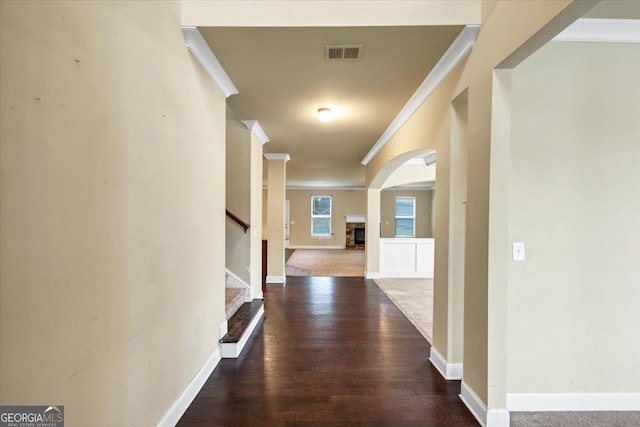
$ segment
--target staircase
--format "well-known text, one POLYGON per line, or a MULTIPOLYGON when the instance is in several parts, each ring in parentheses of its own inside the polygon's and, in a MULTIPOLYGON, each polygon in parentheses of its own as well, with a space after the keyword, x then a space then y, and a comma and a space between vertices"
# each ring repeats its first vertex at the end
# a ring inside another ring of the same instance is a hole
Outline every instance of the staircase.
POLYGON ((227 334, 220 339, 221 354, 222 358, 237 358, 243 349, 252 333, 264 315, 264 299, 256 299, 250 300, 250 290, 244 287, 230 286, 229 274, 227 276, 227 285, 225 291, 225 310, 227 321, 227 334))
POLYGON ((225 309, 226 319, 229 320, 238 310, 245 302, 245 295, 246 291, 240 288, 226 287, 225 292, 225 309))
MULTIPOLYGON (((246 344, 252 333, 264 315, 264 301, 261 299, 251 299, 252 294, 251 287, 241 278, 228 269, 226 270, 225 291, 225 311, 227 322, 227 332, 220 340, 221 358, 237 358, 246 344)), ((233 213, 226 209, 226 216, 231 220, 243 228, 245 235, 250 228, 251 225, 233 213)))

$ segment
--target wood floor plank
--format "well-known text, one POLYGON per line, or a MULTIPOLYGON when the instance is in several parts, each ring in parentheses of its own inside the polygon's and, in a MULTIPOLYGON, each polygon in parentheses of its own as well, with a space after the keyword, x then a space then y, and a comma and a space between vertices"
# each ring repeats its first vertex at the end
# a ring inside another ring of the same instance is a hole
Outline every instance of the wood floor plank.
POLYGON ((245 302, 229 320, 228 323, 228 332, 221 340, 222 343, 235 343, 239 342, 244 332, 263 305, 263 299, 255 299, 250 302, 245 302))
POLYGON ((285 286, 269 285, 265 301, 265 320, 256 330, 239 359, 225 359, 221 361, 178 424, 185 426, 478 426, 477 422, 459 399, 460 381, 445 381, 428 361, 429 345, 413 326, 374 283, 361 278, 290 277, 285 286))

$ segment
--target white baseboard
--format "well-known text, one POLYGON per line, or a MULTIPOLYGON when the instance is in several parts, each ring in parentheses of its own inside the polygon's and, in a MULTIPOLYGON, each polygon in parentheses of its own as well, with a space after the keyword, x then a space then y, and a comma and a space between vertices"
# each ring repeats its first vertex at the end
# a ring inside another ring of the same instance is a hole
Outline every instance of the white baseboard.
POLYGON ((429 359, 434 366, 446 380, 461 380, 463 376, 463 363, 447 363, 446 359, 432 346, 430 351, 430 355, 429 359))
POLYGON ((192 380, 171 407, 165 414, 158 424, 159 427, 171 427, 175 426, 193 401, 221 359, 220 347, 217 347, 197 373, 192 380))
POLYGON ((379 272, 380 278, 420 278, 433 279, 433 273, 423 272, 379 272))
POLYGON ((380 273, 366 272, 365 270, 365 278, 368 279, 376 279, 381 278, 381 277, 380 273))
POLYGON ((640 411, 640 393, 507 393, 507 408, 511 411, 524 411, 528 412, 545 411, 640 411))
POLYGON ((508 410, 504 409, 494 409, 488 410, 486 405, 464 381, 462 381, 460 398, 478 421, 483 427, 509 427, 510 423, 510 415, 508 410))
POLYGON ((225 271, 227 275, 227 281, 226 285, 229 287, 245 289, 245 302, 251 302, 253 298, 253 293, 250 285, 237 275, 225 267, 225 271))
POLYGON ((510 412, 505 409, 489 409, 487 413, 487 420, 486 427, 510 427, 510 412))
POLYGON ((222 339, 228 332, 228 322, 226 319, 224 322, 219 325, 219 339, 222 339))
POLYGON ((289 249, 331 249, 335 250, 346 249, 345 245, 340 246, 340 245, 329 246, 321 245, 291 245, 290 244, 289 249))
POLYGON ((220 347, 220 354, 222 358, 237 358, 241 353, 249 338, 256 327, 258 323, 264 314, 264 305, 262 305, 259 310, 249 324, 243 334, 240 340, 236 343, 222 343, 220 347))
POLYGON ((487 407, 482 401, 464 381, 462 381, 461 386, 461 392, 459 396, 463 402, 481 425, 481 426, 486 427, 487 415, 487 407))
POLYGON ((269 283, 280 283, 284 284, 286 282, 286 278, 283 276, 267 276, 266 278, 266 282, 269 283))

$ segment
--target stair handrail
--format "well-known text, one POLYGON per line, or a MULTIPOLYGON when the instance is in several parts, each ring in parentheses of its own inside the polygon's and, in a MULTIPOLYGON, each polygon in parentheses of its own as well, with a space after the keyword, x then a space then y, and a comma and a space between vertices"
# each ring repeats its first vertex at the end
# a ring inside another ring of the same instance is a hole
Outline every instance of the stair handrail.
POLYGON ((244 221, 239 217, 227 209, 226 210, 225 209, 227 218, 228 217, 243 228, 245 235, 250 226, 250 224, 244 221))

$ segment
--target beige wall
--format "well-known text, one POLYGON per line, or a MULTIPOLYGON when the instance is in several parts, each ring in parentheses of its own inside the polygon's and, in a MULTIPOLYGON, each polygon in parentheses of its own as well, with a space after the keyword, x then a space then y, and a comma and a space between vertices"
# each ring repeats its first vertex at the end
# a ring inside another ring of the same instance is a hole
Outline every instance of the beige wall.
MULTIPOLYGON (((378 174, 385 166, 403 153, 421 149, 436 149, 438 156, 436 203, 438 209, 435 233, 436 242, 434 292, 434 344, 441 354, 445 354, 448 327, 440 324, 449 317, 448 309, 449 265, 448 254, 449 226, 449 151, 451 102, 468 87, 469 101, 467 188, 465 250, 464 328, 463 356, 464 364, 464 382, 490 407, 496 407, 496 403, 489 400, 488 388, 500 389, 489 383, 488 365, 489 339, 488 325, 492 322, 488 309, 489 300, 488 279, 490 244, 504 247, 505 241, 489 241, 489 208, 491 129, 491 104, 493 69, 498 66, 513 66, 525 58, 593 6, 594 2, 574 2, 567 0, 551 1, 501 1, 497 4, 487 3, 485 9, 487 19, 467 60, 459 65, 369 164, 366 169, 367 185, 375 181, 378 174)), ((503 407, 502 402, 498 402, 497 407, 503 407)))
POLYGON ((640 46, 636 44, 550 43, 515 69, 512 78, 512 134, 509 196, 509 241, 525 241, 527 261, 508 263, 508 392, 549 393, 637 392, 640 388, 640 330, 638 326, 638 303, 640 297, 637 237, 640 233, 640 179, 637 162, 640 157, 638 112, 640 108, 640 98, 637 94, 640 71, 640 46), (530 343, 536 343, 536 351, 531 351, 530 343))
POLYGON ((345 215, 349 214, 360 215, 365 215, 366 206, 365 197, 365 192, 361 190, 287 190, 287 200, 290 200, 290 246, 344 246, 346 241, 346 224, 345 215), (320 196, 332 196, 332 236, 328 238, 311 238, 311 195, 320 196))
MULTIPOLYGON (((263 240, 267 240, 268 236, 267 219, 267 210, 268 194, 268 190, 263 188, 262 193, 262 238, 263 240)), ((266 169, 265 164, 263 161, 263 168, 266 169)))
POLYGON ((428 183, 432 184, 435 183, 436 175, 436 167, 435 163, 428 166, 424 164, 416 164, 411 163, 407 164, 404 164, 399 167, 387 178, 381 188, 389 188, 393 187, 419 183, 428 183))
POLYGON ((4 2, 0 3, 0 116, 1 184, 0 253, 0 403, 5 404, 64 404, 68 426, 156 425, 218 345, 218 327, 224 320, 224 219, 225 99, 188 53, 180 28, 180 2, 4 2))
POLYGON ((395 237, 395 197, 416 197, 416 202, 415 237, 420 238, 429 238, 433 237, 431 228, 432 196, 434 191, 428 190, 383 190, 381 193, 381 213, 382 217, 381 232, 381 237, 386 238, 390 238, 395 237))
POLYGON ((262 248, 261 244, 263 229, 263 215, 266 220, 266 206, 263 206, 263 192, 262 188, 263 172, 263 144, 255 134, 241 123, 241 118, 231 109, 227 106, 227 120, 226 130, 227 134, 226 179, 226 208, 238 216, 244 221, 250 224, 250 229, 246 231, 232 220, 226 218, 226 257, 225 264, 226 268, 238 276, 251 287, 253 298, 262 298, 262 248))
MULTIPOLYGON (((252 132, 245 127, 233 111, 227 106, 226 139, 226 208, 238 216, 244 221, 251 224, 251 142, 252 132)), ((250 283, 251 245, 251 232, 245 233, 242 227, 227 217, 226 222, 226 253, 225 264, 228 269, 247 283, 250 283)))
POLYGON ((464 91, 453 100, 450 107, 451 115, 451 127, 450 143, 447 151, 449 156, 448 193, 448 270, 447 274, 448 278, 446 333, 446 358, 451 363, 463 363, 464 311, 465 257, 467 183, 468 119, 468 91, 464 91))

